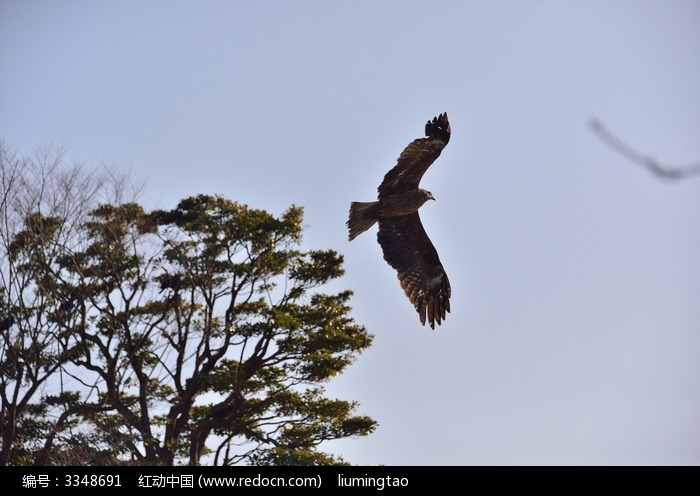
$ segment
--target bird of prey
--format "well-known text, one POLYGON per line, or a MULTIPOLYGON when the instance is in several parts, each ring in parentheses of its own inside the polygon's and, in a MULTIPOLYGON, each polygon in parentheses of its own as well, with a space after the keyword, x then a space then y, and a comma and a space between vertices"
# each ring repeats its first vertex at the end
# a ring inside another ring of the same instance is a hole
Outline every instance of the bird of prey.
POLYGON ((378 222, 378 242, 382 248, 384 259, 395 269, 402 288, 419 315, 421 324, 425 325, 426 318, 432 329, 441 324, 450 308, 451 286, 440 259, 421 222, 418 210, 428 200, 434 200, 432 193, 419 187, 420 180, 426 171, 439 156, 450 139, 451 129, 446 112, 425 124, 425 137, 414 140, 401 153, 396 164, 385 176, 378 188, 378 200, 370 202, 352 202, 347 223, 350 241, 378 222))

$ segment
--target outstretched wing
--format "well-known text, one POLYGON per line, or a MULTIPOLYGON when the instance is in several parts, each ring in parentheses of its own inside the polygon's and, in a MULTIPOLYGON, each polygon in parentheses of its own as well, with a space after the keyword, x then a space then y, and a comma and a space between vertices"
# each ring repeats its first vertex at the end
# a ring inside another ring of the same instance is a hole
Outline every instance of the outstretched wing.
POLYGON ((436 322, 440 324, 450 310, 449 299, 451 295, 451 287, 437 252, 423 228, 418 212, 407 215, 387 218, 379 220, 378 241, 382 248, 385 260, 395 269, 402 288, 418 313, 422 324, 427 320, 433 330, 436 322))
POLYGON ((449 141, 451 132, 450 126, 446 112, 426 123, 425 130, 426 137, 417 139, 410 143, 399 156, 397 163, 385 176, 377 191, 380 200, 387 195, 417 188, 423 175, 430 166, 439 156, 449 141))

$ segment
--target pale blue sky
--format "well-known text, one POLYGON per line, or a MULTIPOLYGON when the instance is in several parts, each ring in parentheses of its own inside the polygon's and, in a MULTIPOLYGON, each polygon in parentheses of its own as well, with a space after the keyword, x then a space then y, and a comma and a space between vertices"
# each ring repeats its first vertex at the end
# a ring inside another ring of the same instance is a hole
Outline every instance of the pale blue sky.
POLYGON ((328 385, 329 394, 360 402, 359 412, 374 417, 381 425, 370 437, 331 443, 325 448, 358 465, 625 464, 700 464, 700 177, 675 183, 661 181, 609 149, 587 127, 595 116, 630 145, 665 162, 680 165, 700 160, 700 4, 696 1, 300 1, 0 1, 0 137, 24 154, 47 140, 66 144, 69 159, 130 167, 147 182, 142 199, 148 207, 172 208, 181 197, 214 192, 278 215, 293 202, 306 208, 305 248, 333 248, 345 255, 347 275, 327 289, 353 289, 354 318, 376 335, 374 343, 344 375, 328 385), (384 262, 373 230, 348 243, 345 222, 350 201, 376 199, 376 188, 405 145, 422 134, 424 122, 445 110, 451 116, 452 141, 421 183, 437 197, 420 214, 449 274, 453 289, 452 312, 436 331, 421 327, 391 268, 384 262))

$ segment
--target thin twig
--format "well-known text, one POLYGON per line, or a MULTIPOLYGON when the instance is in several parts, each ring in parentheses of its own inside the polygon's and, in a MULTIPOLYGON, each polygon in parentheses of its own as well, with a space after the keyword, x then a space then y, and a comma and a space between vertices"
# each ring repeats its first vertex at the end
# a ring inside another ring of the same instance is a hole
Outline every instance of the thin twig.
POLYGON ((693 175, 700 175, 700 163, 695 163, 684 166, 672 166, 659 163, 656 159, 643 155, 612 134, 600 121, 594 118, 590 122, 591 129, 607 144, 616 151, 635 163, 644 167, 654 174, 665 179, 677 180, 686 178, 693 175))

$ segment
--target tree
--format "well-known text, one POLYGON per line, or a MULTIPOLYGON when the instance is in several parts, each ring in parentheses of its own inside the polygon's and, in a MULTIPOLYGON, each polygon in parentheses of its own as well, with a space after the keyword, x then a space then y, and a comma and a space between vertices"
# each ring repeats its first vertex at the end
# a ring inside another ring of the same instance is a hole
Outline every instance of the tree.
POLYGON ((60 328, 55 318, 56 312, 66 305, 65 295, 55 292, 49 268, 56 265, 58 258, 73 248, 80 223, 97 202, 109 198, 122 198, 125 175, 104 169, 90 172, 80 162, 66 168, 63 164, 63 150, 55 146, 39 147, 31 157, 21 158, 0 140, 0 465, 33 463, 44 439, 56 439, 72 422, 75 395, 62 393, 60 386, 51 386, 52 379, 60 376, 66 360, 66 350, 58 335, 60 328))
MULTIPOLYGON (((29 435, 15 436, 6 463, 70 463, 204 464, 325 464, 346 462, 319 449, 322 442, 372 433, 377 423, 369 417, 354 414, 356 402, 327 398, 322 384, 345 369, 372 342, 372 336, 349 317, 351 292, 323 293, 318 288, 342 274, 342 256, 331 250, 300 250, 303 210, 295 205, 277 217, 218 196, 201 195, 184 199, 174 210, 147 212, 136 202, 103 203, 82 220, 70 244, 60 236, 66 224, 65 216, 30 213, 7 247, 14 264, 22 262, 28 293, 44 298, 40 319, 32 313, 12 311, 15 320, 3 334, 5 354, 29 317, 37 334, 26 342, 50 335, 52 353, 36 360, 37 367, 61 381, 57 392, 24 408, 24 413, 15 417, 29 435), (79 459, 66 459, 70 452, 79 459)), ((19 379, 3 369, 3 386, 19 379)))

